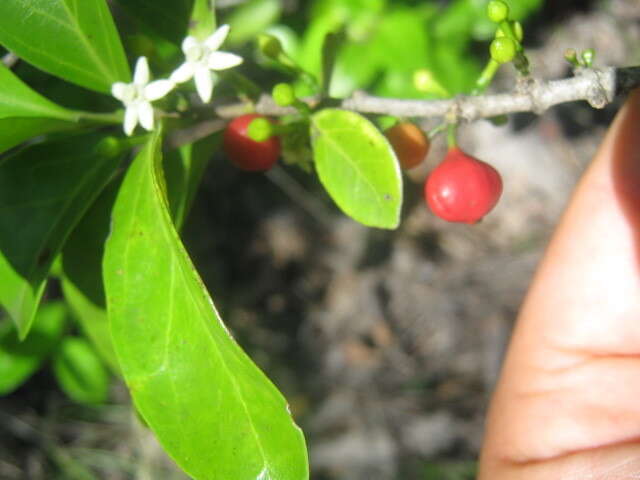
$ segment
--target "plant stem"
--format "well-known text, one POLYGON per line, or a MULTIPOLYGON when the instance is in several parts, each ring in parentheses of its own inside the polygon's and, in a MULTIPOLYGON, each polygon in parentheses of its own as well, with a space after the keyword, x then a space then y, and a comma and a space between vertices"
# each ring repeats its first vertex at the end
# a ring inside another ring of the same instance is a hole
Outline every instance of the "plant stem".
POLYGON ((500 65, 496 60, 490 59, 481 74, 476 81, 475 89, 472 91, 472 95, 478 95, 484 92, 490 84, 498 70, 500 65))
POLYGON ((77 111, 71 120, 78 122, 87 121, 98 123, 109 124, 121 124, 123 120, 123 112, 121 111, 109 113, 97 113, 91 112, 77 111))
POLYGON ((447 140, 449 150, 457 147, 457 132, 458 124, 453 124, 453 123, 448 125, 447 140))

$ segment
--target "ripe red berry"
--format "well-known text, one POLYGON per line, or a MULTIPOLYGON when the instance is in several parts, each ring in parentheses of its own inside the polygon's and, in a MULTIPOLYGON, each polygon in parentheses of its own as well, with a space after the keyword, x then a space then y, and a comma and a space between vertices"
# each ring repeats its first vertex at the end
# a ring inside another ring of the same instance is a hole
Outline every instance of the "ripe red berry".
POLYGON ((427 178, 424 189, 425 200, 434 214, 447 221, 473 224, 483 218, 496 204, 502 194, 502 181, 499 173, 490 165, 465 153, 457 147, 449 150, 445 158, 439 166, 435 168, 427 178))
POLYGON ((247 129, 252 120, 258 118, 265 118, 257 114, 247 114, 235 118, 228 124, 224 132, 223 139, 223 149, 234 165, 241 169, 248 171, 265 171, 269 169, 276 163, 281 151, 279 137, 273 136, 264 141, 258 142, 250 138, 247 133, 247 129))

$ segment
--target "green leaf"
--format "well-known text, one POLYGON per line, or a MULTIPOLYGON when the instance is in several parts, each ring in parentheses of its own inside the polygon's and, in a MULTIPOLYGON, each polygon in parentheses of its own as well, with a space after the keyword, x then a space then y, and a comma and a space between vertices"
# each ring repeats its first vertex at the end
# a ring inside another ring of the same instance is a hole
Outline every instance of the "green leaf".
POLYGON ((121 182, 114 181, 109 184, 80 221, 67 240, 62 251, 62 287, 65 298, 83 331, 93 344, 96 350, 114 372, 120 372, 110 333, 102 277, 102 261, 105 242, 109 233, 112 208, 121 182))
POLYGON ((221 135, 216 133, 195 143, 185 145, 169 153, 164 160, 164 168, 171 214, 177 229, 180 230, 192 205, 196 192, 205 169, 214 152, 220 147, 221 135))
POLYGON ((14 325, 9 321, 0 322, 0 395, 9 394, 25 382, 39 369, 43 362, 53 350, 63 333, 67 311, 64 304, 60 302, 50 302, 42 307, 35 319, 31 335, 24 341, 20 341, 14 325))
POLYGON ((315 165, 321 182, 335 202, 344 212, 355 220, 367 226, 391 229, 398 227, 402 200, 402 178, 396 157, 386 139, 372 123, 357 113, 336 109, 324 109, 312 116, 311 127, 311 134, 315 165))
POLYGON ((258 479, 303 480, 309 478, 304 437, 290 416, 285 399, 262 372, 255 366, 233 339, 219 317, 172 224, 160 169, 160 137, 156 134, 131 165, 118 195, 113 215, 112 230, 105 249, 104 276, 111 330, 117 355, 136 407, 174 460, 194 478, 248 480, 258 479))
POLYGON ((111 84, 117 81, 129 81, 130 73, 125 54, 112 18, 105 0, 6 0, 0 2, 0 43, 23 59, 47 72, 90 89, 106 93, 110 91, 111 84))
POLYGON ((15 146, 27 140, 44 134, 73 129, 78 128, 77 124, 55 119, 43 118, 26 117, 24 118, 8 118, 0 119, 0 154, 15 146))
POLYGON ((67 236, 113 174, 121 158, 100 153, 101 134, 86 134, 29 147, 3 160, 0 167, 0 301, 16 324, 21 338, 27 335, 42 294, 51 264, 59 252, 67 236))
POLYGON ((277 21, 281 12, 281 2, 277 0, 250 0, 236 8, 233 14, 226 19, 226 23, 230 25, 230 29, 227 43, 232 46, 236 46, 254 38, 258 34, 277 21))
POLYGON ((40 117, 67 120, 74 120, 74 113, 48 100, 34 91, 23 82, 10 70, 0 62, 0 84, 2 87, 0 90, 0 119, 11 117, 40 117))
POLYGON ((194 0, 118 0, 118 2, 132 17, 154 33, 174 43, 179 44, 186 35, 190 16, 193 8, 194 0))
POLYGON ((109 374, 98 356, 87 341, 82 338, 66 336, 60 344, 54 354, 53 361, 53 369, 55 377, 62 390, 74 401, 85 404, 100 404, 105 403, 107 399, 109 380, 109 374))

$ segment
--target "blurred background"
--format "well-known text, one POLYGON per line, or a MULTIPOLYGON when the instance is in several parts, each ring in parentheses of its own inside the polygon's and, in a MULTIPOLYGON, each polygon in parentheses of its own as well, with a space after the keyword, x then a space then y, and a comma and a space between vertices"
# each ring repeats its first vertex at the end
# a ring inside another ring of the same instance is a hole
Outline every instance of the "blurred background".
MULTIPOLYGON (((503 175, 505 192, 497 208, 477 226, 449 224, 430 215, 422 201, 422 185, 427 174, 445 155, 445 139, 437 137, 425 164, 406 174, 403 222, 394 232, 364 228, 339 213, 314 176, 292 167, 279 167, 266 174, 247 174, 231 168, 222 154, 213 155, 184 232, 184 241, 221 314, 239 342, 283 392, 307 437, 313 480, 458 480, 474 478, 485 412, 516 314, 536 265, 572 189, 594 153, 622 99, 598 112, 583 103, 559 106, 541 115, 515 114, 504 127, 483 121, 461 127, 459 141, 464 150, 494 165, 503 175)), ((429 98, 415 90, 411 81, 414 70, 427 67, 441 83, 457 93, 468 92, 487 58, 493 26, 485 17, 486 0, 419 1, 405 0, 218 0, 220 21, 233 25, 226 49, 240 52, 247 60, 241 68, 265 90, 288 78, 255 52, 255 36, 264 30, 280 38, 289 54, 313 74, 319 72, 319 50, 325 33, 345 25, 348 43, 340 50, 331 94, 343 97, 358 89, 390 97, 429 98)), ((67 399, 46 366, 16 391, 0 398, 0 479, 185 479, 132 411, 125 387, 114 377, 105 405, 84 406, 67 399)), ((508 0, 514 14, 525 26, 525 44, 535 76, 547 80, 571 75, 563 54, 566 48, 596 49, 596 65, 619 66, 640 65, 640 3, 636 0, 569 1, 508 0)), ((134 25, 113 2, 132 56, 154 44, 146 25, 134 25)), ((515 77, 512 66, 505 66, 491 88, 495 91, 511 90, 515 77)), ((26 66, 19 66, 32 85, 45 82, 26 66)), ((60 293, 55 283, 47 294, 52 300, 60 293)))

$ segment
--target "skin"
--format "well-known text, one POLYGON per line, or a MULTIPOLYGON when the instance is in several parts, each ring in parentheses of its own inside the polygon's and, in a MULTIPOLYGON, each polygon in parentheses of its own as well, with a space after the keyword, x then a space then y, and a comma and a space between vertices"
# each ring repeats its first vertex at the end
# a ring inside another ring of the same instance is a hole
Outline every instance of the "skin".
POLYGON ((640 479, 640 93, 638 89, 628 100, 611 127, 593 162, 580 182, 556 231, 531 286, 518 319, 498 385, 491 403, 480 462, 479 480, 597 480, 640 479))

